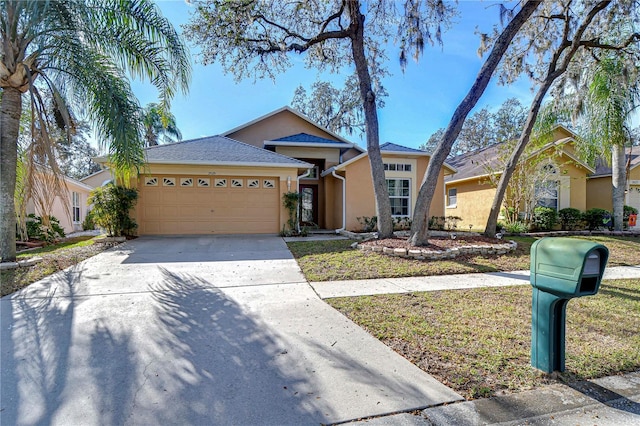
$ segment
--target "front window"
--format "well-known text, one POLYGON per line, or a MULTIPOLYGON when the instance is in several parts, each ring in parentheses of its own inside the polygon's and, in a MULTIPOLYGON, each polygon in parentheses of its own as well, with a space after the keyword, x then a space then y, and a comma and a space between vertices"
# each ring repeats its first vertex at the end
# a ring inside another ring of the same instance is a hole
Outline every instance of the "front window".
POLYGON ((410 215, 410 179, 386 179, 391 204, 392 216, 401 216, 405 217, 410 215))
POLYGON ((448 199, 447 206, 450 207, 455 207, 457 204, 457 190, 456 188, 452 188, 448 190, 448 199))
POLYGON ((555 178, 557 174, 557 169, 551 164, 547 164, 542 167, 542 181, 536 183, 535 192, 536 205, 539 206, 552 208, 558 211, 558 205, 559 183, 555 178))
POLYGON ((72 204, 73 222, 79 223, 81 221, 80 216, 80 198, 79 193, 75 192, 72 192, 72 204))

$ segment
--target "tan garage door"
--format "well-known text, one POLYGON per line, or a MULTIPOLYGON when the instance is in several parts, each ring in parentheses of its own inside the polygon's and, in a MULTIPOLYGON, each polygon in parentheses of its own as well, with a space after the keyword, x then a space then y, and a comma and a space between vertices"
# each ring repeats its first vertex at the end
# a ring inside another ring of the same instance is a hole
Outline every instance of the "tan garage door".
POLYGON ((269 177, 197 176, 176 176, 148 175, 142 176, 138 208, 140 212, 139 234, 143 235, 156 234, 218 234, 247 233, 279 233, 279 213, 280 209, 278 179, 269 177))

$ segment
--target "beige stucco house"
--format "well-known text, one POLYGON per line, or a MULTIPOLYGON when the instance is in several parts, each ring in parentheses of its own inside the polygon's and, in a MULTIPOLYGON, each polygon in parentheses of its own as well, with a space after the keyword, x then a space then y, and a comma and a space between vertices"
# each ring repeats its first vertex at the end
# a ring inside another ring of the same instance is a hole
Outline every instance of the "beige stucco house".
MULTIPOLYGON (((595 173, 591 175, 587 181, 587 196, 586 201, 587 209, 594 208, 601 208, 612 211, 612 168, 603 161, 601 161, 597 164, 595 173)), ((636 146, 637 147, 627 148, 626 155, 626 161, 629 165, 627 180, 627 188, 625 196, 625 205, 633 207, 640 211, 640 147, 636 146)))
MULTIPOLYGON (((456 216, 462 219, 457 225, 463 229, 471 225, 473 229, 484 229, 496 191, 495 184, 490 182, 500 175, 499 166, 500 145, 494 145, 481 150, 461 155, 448 161, 458 171, 445 179, 446 196, 445 203, 446 216, 456 216)), ((595 170, 579 159, 575 150, 575 134, 560 124, 554 129, 552 141, 540 149, 528 155, 523 161, 531 161, 542 157, 546 160, 538 163, 539 167, 545 167, 549 172, 545 185, 546 191, 543 204, 558 210, 569 207, 576 208, 582 211, 587 210, 587 179, 595 170)))
POLYGON ((93 187, 64 175, 63 177, 65 188, 62 196, 56 195, 49 211, 45 212, 41 211, 41 207, 31 199, 27 201, 26 209, 26 213, 41 216, 48 214, 58 219, 65 233, 69 233, 82 230, 82 225, 87 213, 87 202, 90 193, 93 187))
MULTIPOLYGON (((218 135, 152 147, 145 149, 147 163, 143 171, 133 183, 139 189, 139 199, 134 213, 139 234, 183 234, 278 233, 287 224, 288 214, 282 203, 283 194, 294 191, 302 193, 300 224, 327 229, 359 230, 358 216, 375 216, 375 202, 367 153, 357 145, 326 129, 289 107, 284 107, 218 135)), ((429 153, 388 143, 381 146, 395 217, 408 217, 412 215, 418 188, 429 161, 429 153)), ((449 166, 443 168, 430 215, 444 215, 444 175, 455 170, 449 166)))

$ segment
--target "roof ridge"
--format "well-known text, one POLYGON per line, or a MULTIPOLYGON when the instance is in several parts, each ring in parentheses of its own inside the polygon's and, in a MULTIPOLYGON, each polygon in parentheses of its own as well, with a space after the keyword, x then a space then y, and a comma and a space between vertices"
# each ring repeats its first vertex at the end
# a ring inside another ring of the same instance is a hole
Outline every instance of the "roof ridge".
POLYGON ((182 140, 165 144, 160 144, 152 146, 146 147, 143 149, 148 150, 152 150, 150 149, 165 147, 170 146, 174 146, 180 144, 188 143, 210 138, 214 137, 219 135, 214 135, 212 136, 206 136, 198 138, 185 140, 182 140))

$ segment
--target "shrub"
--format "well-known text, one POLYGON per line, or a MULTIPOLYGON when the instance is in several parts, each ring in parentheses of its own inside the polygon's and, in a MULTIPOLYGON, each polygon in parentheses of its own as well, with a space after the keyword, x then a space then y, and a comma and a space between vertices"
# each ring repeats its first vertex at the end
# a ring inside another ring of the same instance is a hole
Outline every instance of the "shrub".
POLYGON ((41 217, 34 214, 29 214, 26 221, 27 237, 30 239, 35 239, 51 243, 57 238, 61 238, 65 237, 64 229, 61 227, 57 218, 53 216, 49 216, 49 227, 45 226, 41 217))
POLYGON ((557 221, 557 211, 552 208, 539 206, 534 209, 532 220, 532 225, 535 229, 540 230, 551 230, 556 225, 557 221))
POLYGON ((437 230, 441 231, 445 229, 445 220, 446 220, 444 216, 432 216, 429 220, 428 229, 433 230, 437 230))
POLYGON ((90 230, 94 230, 95 228, 95 222, 93 216, 93 211, 89 210, 86 215, 82 225, 83 230, 85 231, 90 230))
POLYGON ((459 221, 462 221, 462 218, 457 216, 451 216, 451 215, 445 217, 445 225, 448 231, 456 230, 457 229, 457 225, 459 221))
POLYGON ((406 230, 411 228, 412 223, 412 219, 408 217, 395 217, 397 218, 393 218, 394 231, 395 230, 406 230))
POLYGON ((377 216, 367 217, 368 216, 364 216, 362 217, 357 217, 357 221, 362 225, 362 228, 363 232, 373 232, 377 227, 377 216))
POLYGON ((528 232, 528 227, 525 223, 518 221, 515 222, 504 224, 503 230, 509 233, 523 233, 528 232))
POLYGON ((289 236, 296 231, 297 227, 297 216, 298 208, 301 197, 300 193, 296 192, 288 192, 283 195, 283 206, 288 210, 289 216, 287 223, 289 227, 289 231, 285 230, 283 225, 283 229, 282 233, 286 236, 289 236))
POLYGON ((611 224, 611 214, 606 210, 598 208, 593 208, 586 211, 583 216, 589 230, 591 231, 595 230, 600 229, 611 224))
POLYGON ((581 223, 583 219, 583 214, 578 209, 574 208, 564 208, 559 211, 558 215, 562 230, 574 230, 578 228, 581 223))
POLYGON ((133 219, 129 216, 129 212, 134 206, 138 196, 137 190, 111 184, 105 186, 96 188, 91 193, 88 202, 93 205, 93 219, 96 224, 106 230, 109 236, 122 236, 133 235, 137 225, 133 219))
POLYGON ((625 205, 624 208, 623 213, 625 221, 628 220, 629 216, 632 214, 638 214, 638 209, 634 208, 635 207, 625 205))

